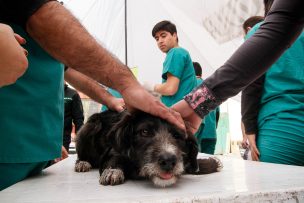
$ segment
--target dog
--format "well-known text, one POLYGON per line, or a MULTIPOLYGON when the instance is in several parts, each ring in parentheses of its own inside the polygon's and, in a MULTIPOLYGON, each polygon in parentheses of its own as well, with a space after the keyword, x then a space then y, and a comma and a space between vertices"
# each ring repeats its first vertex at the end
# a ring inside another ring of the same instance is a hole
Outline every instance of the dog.
POLYGON ((84 172, 88 171, 92 168, 99 168, 100 177, 99 182, 102 185, 116 185, 124 183, 128 179, 151 179, 155 186, 166 187, 175 184, 178 179, 183 173, 192 174, 205 174, 218 171, 222 168, 222 164, 217 158, 201 159, 197 160, 198 148, 196 139, 193 135, 188 134, 162 119, 140 111, 131 114, 126 111, 119 113, 110 110, 92 115, 77 134, 76 143, 76 150, 78 158, 75 164, 75 172, 84 172))

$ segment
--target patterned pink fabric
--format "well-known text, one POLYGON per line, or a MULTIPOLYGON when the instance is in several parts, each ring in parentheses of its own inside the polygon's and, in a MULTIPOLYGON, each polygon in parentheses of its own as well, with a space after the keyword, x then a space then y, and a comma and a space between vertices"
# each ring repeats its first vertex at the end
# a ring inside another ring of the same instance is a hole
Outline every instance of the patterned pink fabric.
POLYGON ((184 97, 184 99, 194 110, 201 118, 203 118, 211 111, 221 104, 221 101, 216 98, 209 89, 203 82, 202 84, 195 89, 190 93, 184 97))

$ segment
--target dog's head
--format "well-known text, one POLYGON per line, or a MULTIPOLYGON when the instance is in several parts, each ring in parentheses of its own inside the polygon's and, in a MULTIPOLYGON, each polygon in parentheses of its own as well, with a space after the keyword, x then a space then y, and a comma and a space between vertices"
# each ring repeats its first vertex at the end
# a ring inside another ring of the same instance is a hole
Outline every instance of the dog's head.
POLYGON ((196 158, 198 151, 196 140, 193 135, 188 135, 184 132, 173 125, 159 118, 143 112, 137 112, 131 115, 126 113, 120 121, 111 130, 108 135, 115 150, 116 151, 129 157, 139 170, 139 176, 151 179, 154 184, 158 186, 165 187, 174 184, 178 178, 184 171, 189 172, 193 172, 197 170, 197 162, 196 158))

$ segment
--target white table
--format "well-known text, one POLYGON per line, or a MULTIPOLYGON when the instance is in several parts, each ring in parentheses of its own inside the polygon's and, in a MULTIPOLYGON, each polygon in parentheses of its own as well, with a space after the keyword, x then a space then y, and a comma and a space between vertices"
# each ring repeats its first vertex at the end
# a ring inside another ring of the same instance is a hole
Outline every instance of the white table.
MULTIPOLYGON (((76 156, 74 155, 52 166, 45 170, 42 175, 30 178, 16 184, 0 192, 0 203, 7 203, 19 202, 26 203, 48 202, 57 203, 72 203, 86 202, 84 203, 101 202, 210 202, 263 202, 267 201, 276 202, 304 202, 304 167, 262 163, 247 161, 231 157, 221 156, 217 156, 223 161, 224 167, 221 172, 201 176, 185 175, 181 178, 175 186, 167 188, 158 188, 152 185, 151 181, 127 181, 125 184, 116 186, 101 186, 98 182, 99 179, 98 170, 94 170, 86 173, 76 173, 73 169, 76 156)), ((201 154, 198 156, 205 156, 201 154)))

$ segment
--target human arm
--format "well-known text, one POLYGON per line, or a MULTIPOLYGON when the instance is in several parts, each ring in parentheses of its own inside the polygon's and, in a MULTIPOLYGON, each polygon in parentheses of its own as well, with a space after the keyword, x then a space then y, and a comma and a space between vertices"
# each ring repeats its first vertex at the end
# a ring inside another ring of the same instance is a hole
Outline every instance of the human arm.
POLYGON ((258 134, 258 124, 257 122, 260 103, 263 89, 264 79, 264 75, 259 78, 259 79, 252 83, 243 90, 241 100, 241 106, 242 122, 244 130, 243 135, 243 140, 242 144, 245 149, 244 145, 245 146, 247 146, 247 141, 248 139, 252 160, 255 161, 259 161, 259 156, 260 154, 256 144, 256 137, 258 134))
POLYGON ((179 112, 185 123, 188 130, 189 131, 193 134, 195 134, 198 130, 201 124, 203 119, 199 116, 193 110, 188 104, 188 103, 183 100, 179 102, 178 102, 171 107, 174 111, 179 112))
POLYGON ((252 160, 255 161, 259 161, 259 158, 260 154, 256 144, 256 137, 258 134, 258 125, 257 121, 258 117, 258 113, 260 108, 261 95, 262 95, 264 80, 264 75, 263 75, 244 89, 242 93, 241 104, 242 123, 244 132, 243 133, 243 141, 242 143, 243 147, 248 144, 247 143, 247 139, 248 140, 251 153, 252 160))
POLYGON ((51 55, 68 66, 84 74, 105 85, 121 91, 131 86, 139 85, 138 83, 129 69, 113 56, 104 48, 96 42, 96 41, 70 12, 59 3, 55 1, 51 1, 44 4, 34 13, 28 18, 26 25, 26 29, 31 36, 51 55))
POLYGON ((257 122, 260 105, 264 82, 264 75, 263 75, 244 89, 242 92, 241 99, 241 109, 242 121, 244 125, 244 130, 246 134, 257 134, 258 132, 257 122))
POLYGON ((169 96, 170 96, 174 95, 177 91, 179 86, 179 82, 180 82, 179 78, 169 73, 167 73, 167 79, 165 83, 160 84, 156 84, 154 87, 154 91, 162 95, 169 96))
POLYGON ((256 134, 246 134, 247 136, 248 142, 249 140, 249 145, 251 152, 252 160, 255 161, 259 161, 260 152, 259 151, 256 144, 256 134))
POLYGON ((259 30, 238 49, 227 62, 212 75, 204 81, 198 89, 193 90, 190 94, 186 96, 184 102, 188 104, 188 114, 191 114, 191 108, 201 117, 203 117, 228 98, 233 96, 242 90, 249 84, 261 76, 294 41, 302 31, 304 20, 304 2, 300 0, 288 1, 280 0, 276 0, 267 16, 266 15, 265 21, 261 26, 259 30))
POLYGON ((0 79, 0 87, 11 84, 15 83, 18 78, 22 76, 27 69, 28 63, 26 56, 27 53, 26 50, 21 47, 20 44, 26 44, 25 40, 20 36, 14 33, 11 27, 7 25, 0 23, 0 79))
POLYGON ((247 149, 249 147, 247 135, 246 136, 244 125, 242 121, 241 123, 241 127, 242 135, 243 139, 241 143, 242 148, 247 149))
POLYGON ((243 122, 241 122, 241 127, 242 131, 243 139, 241 144, 244 149, 250 148, 251 157, 253 161, 259 161, 259 158, 260 154, 258 149, 256 145, 256 134, 246 134, 245 132, 245 128, 243 122))
POLYGON ((124 100, 120 98, 116 98, 107 92, 104 87, 101 86, 98 82, 79 72, 70 67, 65 71, 65 75, 64 76, 66 81, 79 91, 84 93, 92 99, 97 102, 101 104, 103 104, 107 106, 111 109, 119 112, 123 110, 125 106, 124 100))
POLYGON ((32 15, 27 19, 26 28, 31 37, 35 39, 48 53, 58 60, 78 71, 109 87, 113 88, 120 92, 123 97, 129 111, 136 108, 169 121, 179 127, 184 129, 184 123, 180 116, 177 112, 169 111, 169 109, 145 90, 138 82, 128 67, 124 65, 99 44, 96 41, 84 28, 75 17, 58 2, 51 1, 42 6, 32 15))

